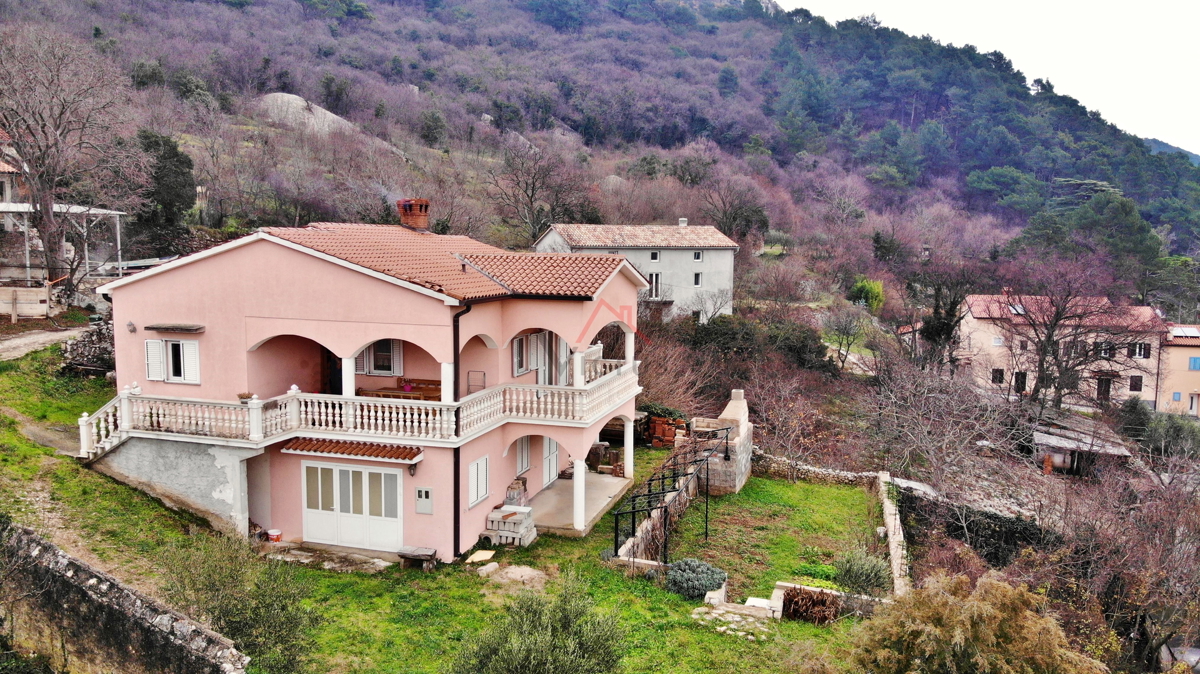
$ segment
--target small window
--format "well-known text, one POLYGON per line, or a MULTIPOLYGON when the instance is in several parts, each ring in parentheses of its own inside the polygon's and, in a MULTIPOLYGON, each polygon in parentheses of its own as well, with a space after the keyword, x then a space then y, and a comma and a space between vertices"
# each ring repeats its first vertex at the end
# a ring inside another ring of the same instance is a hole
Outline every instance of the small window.
POLYGON ((1129 392, 1141 392, 1143 389, 1143 376, 1131 376, 1129 382, 1129 392))
POLYGON ((484 456, 469 465, 468 475, 469 487, 468 491, 469 495, 469 507, 473 507, 483 500, 489 495, 488 464, 488 457, 484 456))
POLYGON ((393 370, 393 352, 392 345, 390 340, 381 340, 374 344, 372 351, 372 372, 377 374, 380 373, 386 373, 390 374, 393 370))
POLYGON ((1110 342, 1096 342, 1094 345, 1095 350, 1098 357, 1104 359, 1114 359, 1116 351, 1114 344, 1110 342))
POLYGON ((1020 394, 1024 393, 1026 391, 1027 383, 1027 372, 1014 372, 1013 379, 1013 389, 1015 393, 1020 394))
POLYGON ((403 344, 401 340, 391 339, 384 339, 373 343, 361 351, 355 358, 355 368, 356 374, 365 374, 379 376, 403 376, 403 344))
POLYGON ((1001 385, 1005 383, 1005 370, 997 368, 998 369, 992 369, 991 374, 991 380, 993 384, 1001 385))
POLYGON ((1004 342, 1003 337, 999 336, 994 336, 992 339, 992 346, 1003 346, 1004 342))
POLYGON ((1189 370, 1194 371, 1200 371, 1200 357, 1189 357, 1189 370))
POLYGON ((649 282, 650 286, 648 290, 649 299, 656 300, 661 299, 661 273, 651 273, 649 276, 649 282))
POLYGON ((694 273, 694 277, 693 282, 694 287, 702 287, 702 273, 694 273))
POLYGON ((523 335, 514 339, 512 348, 513 366, 513 375, 517 376, 525 374, 529 372, 528 354, 528 336, 523 335))
POLYGON ((432 497, 430 488, 416 488, 416 508, 415 512, 418 514, 424 514, 433 515, 433 510, 432 497))
POLYGON ((517 442, 517 476, 529 470, 530 466, 530 436, 521 437, 517 442))
POLYGON ((1150 359, 1151 347, 1150 343, 1133 343, 1127 349, 1127 357, 1137 359, 1150 359))
POLYGON ((1181 400, 1181 393, 1179 392, 1174 392, 1172 395, 1172 400, 1176 402, 1182 401, 1181 400))
POLYGON ((660 262, 660 251, 650 251, 649 256, 650 254, 650 262, 660 262))
POLYGON ((1029 347, 1029 342, 1023 339, 1019 341, 1019 349, 1022 351, 1027 351, 1029 347))
POLYGON ((145 340, 146 379, 152 381, 163 381, 175 383, 200 384, 199 342, 194 340, 145 340))
POLYGON ((693 262, 703 262, 703 251, 693 251, 693 262))

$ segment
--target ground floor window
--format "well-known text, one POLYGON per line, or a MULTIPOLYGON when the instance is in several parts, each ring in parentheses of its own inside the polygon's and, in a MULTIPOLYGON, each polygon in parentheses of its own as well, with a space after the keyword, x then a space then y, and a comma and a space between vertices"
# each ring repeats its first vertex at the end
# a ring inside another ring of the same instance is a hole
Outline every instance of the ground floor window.
POLYGON ((991 380, 993 384, 1001 385, 1005 383, 1005 370, 997 368, 991 370, 991 380))
POLYGON ((469 507, 477 504, 489 495, 489 482, 488 457, 484 456, 468 465, 468 478, 469 483, 468 496, 469 507))
POLYGON ((1129 387, 1129 392, 1141 392, 1143 389, 1143 376, 1130 376, 1129 387))
POLYGON ((1013 378, 1013 388, 1016 393, 1020 394, 1025 392, 1027 387, 1027 372, 1015 372, 1013 378))

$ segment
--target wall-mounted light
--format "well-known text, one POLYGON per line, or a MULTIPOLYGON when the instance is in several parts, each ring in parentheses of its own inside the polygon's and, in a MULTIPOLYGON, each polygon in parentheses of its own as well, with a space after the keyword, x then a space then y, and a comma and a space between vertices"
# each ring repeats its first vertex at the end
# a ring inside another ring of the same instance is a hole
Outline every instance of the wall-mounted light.
POLYGON ((408 472, 410 476, 415 476, 417 468, 417 463, 412 463, 408 465, 408 472))
POLYGON ((127 329, 130 333, 134 333, 138 330, 137 329, 135 325, 132 321, 128 321, 126 325, 127 329))

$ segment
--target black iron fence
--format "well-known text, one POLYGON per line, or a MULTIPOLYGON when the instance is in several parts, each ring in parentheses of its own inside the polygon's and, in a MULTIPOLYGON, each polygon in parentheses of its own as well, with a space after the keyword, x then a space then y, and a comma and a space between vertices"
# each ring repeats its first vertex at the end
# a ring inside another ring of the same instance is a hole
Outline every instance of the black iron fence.
POLYGON ((709 459, 720 452, 725 460, 729 460, 729 437, 732 427, 718 429, 693 431, 688 440, 674 450, 646 482, 636 488, 614 512, 614 555, 656 560, 668 564, 671 533, 689 504, 702 494, 704 499, 704 524, 706 541, 709 534, 709 459), (627 545, 631 548, 622 554, 622 547, 627 545))

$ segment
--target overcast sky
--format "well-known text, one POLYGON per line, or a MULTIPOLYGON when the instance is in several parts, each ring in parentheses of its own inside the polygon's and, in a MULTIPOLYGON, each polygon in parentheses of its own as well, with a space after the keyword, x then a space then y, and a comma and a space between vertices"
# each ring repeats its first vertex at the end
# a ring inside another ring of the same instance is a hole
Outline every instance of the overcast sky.
POLYGON ((832 22, 873 13, 883 24, 917 36, 928 35, 944 44, 973 44, 982 52, 998 50, 1005 54, 1031 83, 1036 77, 1050 80, 1058 93, 1074 97, 1090 110, 1099 110, 1106 120, 1137 136, 1156 138, 1195 153, 1200 153, 1200 15, 1200 0, 1142 0, 1130 3, 1110 0, 1014 0, 986 2, 963 0, 777 0, 785 9, 803 7, 832 22))

